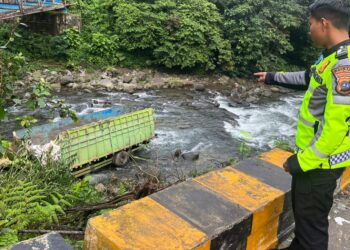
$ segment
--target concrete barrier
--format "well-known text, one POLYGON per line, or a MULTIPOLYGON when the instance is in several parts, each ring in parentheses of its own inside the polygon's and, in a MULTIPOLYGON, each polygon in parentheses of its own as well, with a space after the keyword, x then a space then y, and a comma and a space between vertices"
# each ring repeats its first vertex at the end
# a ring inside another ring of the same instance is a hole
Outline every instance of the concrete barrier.
POLYGON ((59 233, 49 233, 35 238, 20 242, 9 249, 14 250, 64 250, 73 250, 73 247, 68 244, 59 233))
MULTIPOLYGON (((276 148, 253 159, 249 159, 238 164, 224 168, 174 186, 145 198, 134 202, 101 216, 90 219, 85 234, 85 250, 112 249, 195 249, 201 250, 218 249, 269 249, 277 246, 279 241, 289 234, 293 227, 293 217, 291 207, 291 201, 290 188, 291 176, 283 170, 282 164, 292 154, 276 148)), ((350 182, 350 171, 346 170, 341 181, 342 189, 350 182)))

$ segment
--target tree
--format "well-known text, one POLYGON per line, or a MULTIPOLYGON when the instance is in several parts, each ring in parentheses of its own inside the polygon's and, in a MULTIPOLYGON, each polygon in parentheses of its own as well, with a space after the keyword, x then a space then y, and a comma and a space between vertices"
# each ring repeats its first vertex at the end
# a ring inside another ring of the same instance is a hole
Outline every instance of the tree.
POLYGON ((206 70, 213 70, 217 68, 226 69, 232 69, 232 54, 229 42, 223 38, 222 28, 222 18, 218 10, 215 5, 206 0, 186 0, 182 1, 170 0, 141 1, 137 0, 118 0, 114 1, 105 1, 99 8, 100 16, 91 22, 101 26, 103 30, 116 36, 119 43, 118 47, 122 51, 126 51, 135 57, 145 57, 151 64, 163 66, 170 68, 192 69, 197 68, 202 68, 206 70), (101 17, 106 17, 105 21, 113 26, 106 27, 106 23, 102 24, 101 17))
POLYGON ((306 11, 306 7, 302 5, 296 0, 287 1, 265 0, 221 0, 219 4, 224 5, 224 28, 226 37, 230 40, 236 64, 236 71, 241 75, 253 72, 259 70, 279 70, 288 64, 285 55, 294 49, 290 41, 290 29, 299 27, 304 20, 303 15, 306 11))

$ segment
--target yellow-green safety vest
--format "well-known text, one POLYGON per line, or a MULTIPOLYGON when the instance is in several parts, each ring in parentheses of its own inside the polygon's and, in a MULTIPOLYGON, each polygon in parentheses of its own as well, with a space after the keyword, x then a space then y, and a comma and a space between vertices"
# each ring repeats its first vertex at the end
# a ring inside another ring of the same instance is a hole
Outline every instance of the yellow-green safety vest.
POLYGON ((304 172, 315 169, 331 169, 342 168, 350 166, 350 136, 349 134, 350 120, 350 45, 340 47, 336 52, 327 56, 311 67, 310 82, 301 106, 298 117, 296 140, 296 151, 299 164, 301 168, 304 172))

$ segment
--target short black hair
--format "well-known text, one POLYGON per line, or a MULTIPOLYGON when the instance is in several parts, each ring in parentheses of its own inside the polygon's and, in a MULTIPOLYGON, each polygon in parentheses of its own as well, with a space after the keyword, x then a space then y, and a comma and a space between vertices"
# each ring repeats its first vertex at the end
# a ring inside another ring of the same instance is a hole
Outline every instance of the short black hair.
POLYGON ((312 4, 309 8, 310 13, 312 17, 313 17, 317 20, 322 20, 320 19, 324 18, 328 20, 331 21, 334 26, 339 29, 349 30, 350 26, 350 0, 319 0, 312 4))

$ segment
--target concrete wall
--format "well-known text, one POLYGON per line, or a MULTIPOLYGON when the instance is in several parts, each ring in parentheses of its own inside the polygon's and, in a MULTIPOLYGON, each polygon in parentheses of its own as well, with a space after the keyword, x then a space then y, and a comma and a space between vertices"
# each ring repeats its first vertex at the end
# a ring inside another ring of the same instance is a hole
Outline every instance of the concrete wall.
MULTIPOLYGON (((150 196, 127 205, 101 216, 90 219, 85 235, 85 250, 112 249, 212 249, 236 249, 263 250, 273 248, 291 232, 294 222, 291 205, 290 185, 291 176, 283 170, 282 164, 292 154, 277 148, 256 158, 244 161, 234 166, 227 167, 171 187, 150 196)), ((350 168, 344 174, 340 186, 343 188, 350 183, 350 168)))

